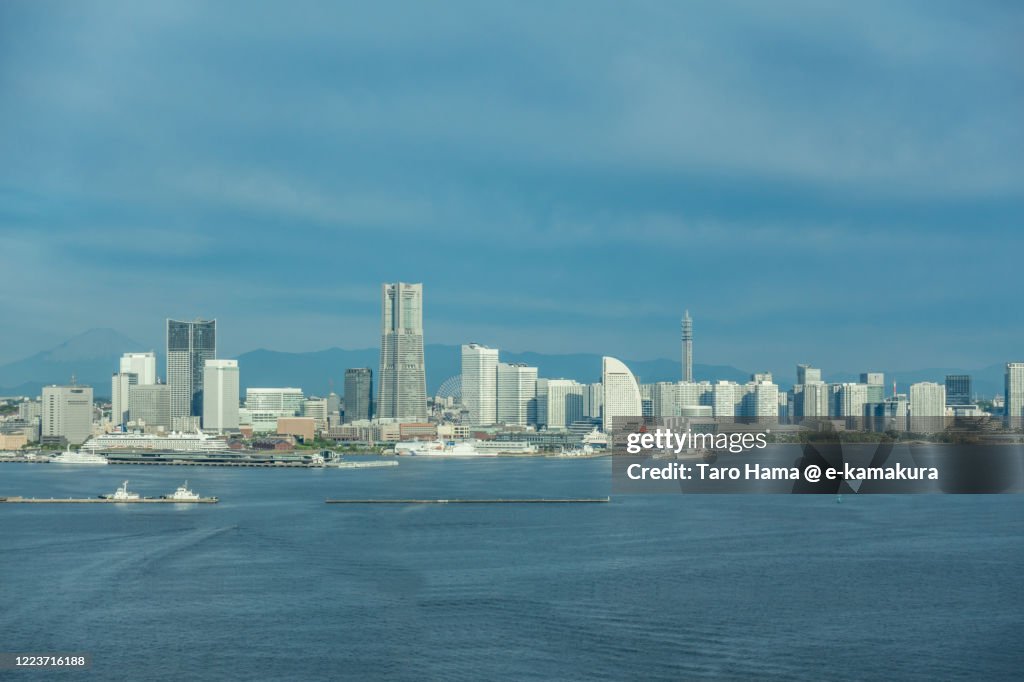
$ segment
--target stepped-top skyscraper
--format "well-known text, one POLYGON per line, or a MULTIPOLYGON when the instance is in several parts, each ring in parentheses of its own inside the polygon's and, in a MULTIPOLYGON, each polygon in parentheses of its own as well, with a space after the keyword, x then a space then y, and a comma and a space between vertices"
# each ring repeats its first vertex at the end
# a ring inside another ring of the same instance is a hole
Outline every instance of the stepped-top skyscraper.
POLYGON ((408 418, 425 420, 427 416, 422 313, 423 289, 422 284, 388 283, 382 284, 382 330, 380 370, 378 376, 377 416, 381 418, 408 418))
POLYGON ((179 321, 167 319, 167 382, 170 392, 170 416, 172 420, 178 417, 203 416, 203 391, 204 373, 206 361, 216 358, 216 320, 179 321))
POLYGON ((681 336, 682 348, 682 379, 686 382, 693 382, 692 364, 693 342, 693 333, 692 320, 687 309, 686 309, 682 322, 682 332, 681 336))

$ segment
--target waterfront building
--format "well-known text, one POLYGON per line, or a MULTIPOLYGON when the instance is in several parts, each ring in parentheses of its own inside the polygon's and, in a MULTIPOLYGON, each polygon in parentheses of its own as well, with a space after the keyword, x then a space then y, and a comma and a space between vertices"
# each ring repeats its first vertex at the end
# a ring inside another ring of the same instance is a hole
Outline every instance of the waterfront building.
POLYGON ((170 406, 171 419, 188 416, 203 416, 203 384, 205 361, 216 358, 216 320, 179 321, 167 319, 167 384, 170 388, 171 401, 170 406))
POLYGON ((312 397, 303 400, 301 410, 301 416, 314 419, 315 426, 317 431, 321 431, 327 428, 328 412, 328 402, 326 398, 312 397))
POLYGON ((945 385, 933 382, 921 382, 910 385, 909 397, 910 431, 921 433, 931 433, 943 430, 946 402, 945 385))
POLYGON ((128 425, 134 424, 136 429, 151 431, 162 429, 170 430, 172 425, 170 413, 171 394, 169 384, 152 384, 150 385, 136 385, 131 387, 129 393, 129 416, 128 425))
POLYGON ((382 285, 382 332, 377 413, 380 418, 391 419, 410 418, 417 421, 425 421, 427 416, 425 369, 423 341, 423 291, 422 284, 395 283, 382 285))
POLYGON ((946 406, 966 406, 972 404, 972 381, 970 375, 946 375, 945 379, 946 395, 946 406))
POLYGON ((1004 380, 1004 402, 1005 412, 1011 425, 1019 429, 1024 421, 1024 362, 1011 362, 1006 365, 1004 380))
POLYGON ((546 428, 551 429, 565 429, 574 423, 583 419, 583 399, 585 386, 573 380, 563 379, 548 379, 547 383, 546 400, 547 407, 546 412, 547 417, 546 428))
POLYGON ((345 371, 344 388, 345 407, 344 418, 345 423, 363 420, 370 420, 373 416, 373 393, 372 370, 368 368, 350 368, 345 371))
POLYGON ((600 420, 602 415, 603 395, 603 384, 599 383, 588 384, 584 394, 584 417, 593 420, 600 420))
POLYGON ((462 402, 468 411, 468 424, 475 426, 487 426, 495 424, 497 420, 497 370, 499 351, 480 344, 473 343, 461 345, 461 378, 462 402))
POLYGON ((634 376, 625 364, 616 358, 605 356, 602 360, 603 408, 602 422, 606 432, 613 427, 613 420, 625 417, 637 418, 642 416, 642 400, 638 384, 634 376))
POLYGON ((85 442, 90 437, 92 430, 93 404, 93 391, 91 387, 72 384, 65 386, 52 385, 43 387, 42 391, 41 418, 41 437, 44 442, 65 442, 72 445, 78 445, 85 442))
POLYGON ((282 417, 292 417, 300 415, 305 397, 301 388, 288 387, 284 388, 246 388, 245 406, 254 432, 261 433, 267 433, 276 431, 278 419, 282 417))
POLYGON ((129 419, 129 395, 131 387, 139 384, 139 377, 136 373, 123 371, 112 375, 111 386, 111 423, 117 427, 123 427, 129 419))
POLYGON ((237 431, 240 425, 239 416, 239 393, 240 389, 239 368, 236 360, 211 359, 206 361, 204 369, 204 392, 202 429, 221 433, 237 431))
POLYGON ((496 370, 497 414, 497 421, 508 426, 527 426, 536 422, 537 399, 537 382, 538 368, 519 363, 499 363, 496 370))

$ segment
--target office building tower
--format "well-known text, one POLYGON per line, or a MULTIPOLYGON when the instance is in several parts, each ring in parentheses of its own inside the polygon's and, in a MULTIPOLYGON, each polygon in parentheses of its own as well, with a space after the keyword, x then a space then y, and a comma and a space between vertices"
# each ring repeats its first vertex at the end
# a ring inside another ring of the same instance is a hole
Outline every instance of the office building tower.
POLYGON ((692 361, 693 349, 693 331, 692 320, 687 309, 686 309, 682 322, 681 336, 682 354, 682 381, 689 382, 693 381, 692 361))
POLYGON ((92 430, 93 402, 93 391, 91 387, 72 384, 67 386, 45 386, 42 390, 41 438, 44 442, 57 443, 64 442, 70 445, 80 445, 90 437, 92 430))
POLYGON ((739 387, 736 383, 728 381, 722 380, 712 385, 712 398, 713 416, 717 418, 730 418, 736 416, 737 391, 739 387))
POLYGON ((652 386, 651 390, 652 412, 653 416, 665 417, 670 416, 681 416, 681 407, 679 403, 679 387, 682 382, 658 382, 652 386))
POLYGON ((427 415, 423 331, 423 284, 382 284, 382 332, 377 413, 380 418, 426 420, 427 415))
POLYGON ((945 385, 933 382, 920 382, 910 385, 909 398, 910 431, 921 433, 933 433, 943 430, 946 401, 945 385))
POLYGON ((768 378, 747 384, 745 394, 743 416, 764 419, 775 419, 779 417, 779 393, 778 386, 772 382, 770 374, 756 375, 768 378))
POLYGON ((636 419, 642 417, 642 401, 639 386, 634 376, 627 366, 616 358, 605 356, 602 360, 603 408, 602 422, 605 432, 622 423, 622 418, 629 417, 636 419))
POLYGON ((868 396, 869 385, 865 383, 844 383, 838 385, 838 396, 836 416, 851 418, 862 418, 866 416, 865 407, 869 402, 882 402, 880 401, 869 401, 868 396))
POLYGON ((111 423, 117 427, 123 427, 129 419, 129 408, 130 388, 139 384, 139 377, 136 373, 123 371, 113 375, 111 385, 111 423))
POLYGON ((350 368, 345 371, 344 388, 345 408, 344 419, 345 423, 372 419, 373 394, 372 373, 371 368, 350 368))
POLYGON ((236 360, 211 359, 206 361, 204 369, 204 390, 202 429, 221 433, 237 431, 239 427, 239 368, 236 360))
POLYGON ((949 406, 964 406, 972 404, 972 384, 970 375, 946 375, 945 379, 946 395, 946 404, 949 406))
POLYGON ((179 321, 167 319, 167 384, 170 388, 171 396, 171 419, 188 416, 202 416, 203 380, 206 361, 216 358, 216 320, 179 321))
POLYGON ((327 402, 327 408, 329 416, 339 415, 341 411, 341 397, 337 395, 334 391, 331 391, 326 398, 327 402))
POLYGON ((824 417, 829 416, 829 386, 823 382, 817 381, 811 383, 794 385, 794 411, 797 418, 824 417))
POLYGON ((885 398, 884 377, 884 373, 878 372, 868 372, 860 374, 860 383, 866 386, 867 404, 879 404, 883 403, 885 398))
POLYGON ((1024 362, 1012 362, 1007 364, 1004 379, 1005 390, 1004 395, 1004 405, 1005 413, 1009 420, 1010 425, 1019 428, 1024 420, 1024 362))
POLYGON ((822 381, 820 369, 811 367, 805 364, 801 364, 797 366, 797 384, 805 384, 814 383, 822 381))
POLYGON ((486 426, 495 424, 497 420, 497 391, 496 387, 499 350, 473 343, 461 346, 461 379, 462 401, 469 414, 469 424, 475 426, 486 426))
POLYGON ((584 417, 593 420, 601 420, 603 401, 603 384, 599 383, 593 383, 588 385, 584 393, 584 417))
POLYGON ((142 385, 148 385, 155 384, 157 380, 157 361, 155 352, 133 352, 123 354, 119 362, 119 372, 123 374, 131 373, 137 375, 137 384, 142 385))
POLYGON ((573 380, 563 379, 548 379, 547 383, 546 402, 546 429, 566 429, 574 423, 583 419, 583 398, 585 386, 573 380))
POLYGON ((172 424, 170 414, 171 391, 168 384, 152 384, 132 386, 129 395, 129 427, 150 432, 158 430, 170 430, 172 424))
POLYGON ((497 421, 505 425, 526 426, 536 422, 537 398, 537 382, 538 368, 519 363, 499 363, 497 367, 497 421))

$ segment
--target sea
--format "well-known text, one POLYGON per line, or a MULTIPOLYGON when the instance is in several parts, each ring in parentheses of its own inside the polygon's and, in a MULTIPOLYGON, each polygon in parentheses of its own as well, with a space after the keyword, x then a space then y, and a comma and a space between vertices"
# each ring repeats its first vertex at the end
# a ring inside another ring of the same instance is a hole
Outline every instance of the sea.
POLYGON ((327 498, 431 498, 603 497, 611 493, 609 459, 496 458, 460 460, 402 458, 398 467, 355 469, 298 469, 0 464, 0 496, 87 497, 113 492, 124 479, 144 497, 168 494, 185 481, 198 494, 220 497, 217 505, 0 505, 0 652, 78 652, 92 657, 88 671, 0 671, 4 679, 97 677, 106 679, 405 680, 1021 679, 1024 657, 1024 495, 846 495, 725 495, 691 494, 613 495, 609 504, 521 505, 328 505, 327 498))

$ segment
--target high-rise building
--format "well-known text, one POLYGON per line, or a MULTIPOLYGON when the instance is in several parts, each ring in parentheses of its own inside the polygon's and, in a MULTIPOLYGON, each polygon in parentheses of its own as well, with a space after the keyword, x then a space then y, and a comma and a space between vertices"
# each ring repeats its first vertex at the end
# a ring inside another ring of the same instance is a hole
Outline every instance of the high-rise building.
POLYGON ((1013 426, 1020 427, 1024 421, 1024 362, 1012 362, 1007 364, 1004 379, 1005 386, 1004 403, 1005 413, 1013 426))
POLYGON ((820 369, 811 367, 805 364, 801 364, 797 366, 797 384, 803 384, 814 383, 822 381, 820 369))
POLYGON ((506 425, 525 426, 536 423, 537 399, 537 382, 538 368, 519 363, 499 363, 497 367, 497 421, 506 425))
POLYGON ((137 384, 142 385, 156 384, 157 361, 155 352, 150 351, 148 352, 138 352, 124 353, 120 359, 119 364, 119 372, 123 374, 131 373, 137 375, 137 384))
POLYGON ((499 351, 480 344, 472 343, 461 346, 461 381, 462 401, 469 414, 469 424, 475 426, 486 426, 495 424, 497 420, 497 370, 499 351))
POLYGON ((933 382, 920 382, 910 385, 909 398, 910 428, 911 432, 928 433, 941 431, 944 425, 944 419, 946 402, 945 385, 933 382))
POLYGON ((573 380, 565 379, 548 379, 547 384, 546 402, 547 406, 546 412, 547 418, 546 425, 547 429, 564 429, 583 419, 583 399, 585 386, 573 380))
POLYGON ((796 418, 825 417, 829 416, 829 386, 820 380, 810 383, 794 385, 794 410, 796 418))
POLYGON ((602 414, 603 398, 603 384, 599 383, 593 383, 588 385, 584 393, 584 417, 593 420, 600 420, 602 414))
POLYGON ((837 416, 857 418, 862 418, 866 416, 865 409, 865 405, 871 402, 882 402, 880 401, 869 401, 868 394, 869 385, 866 383, 844 383, 839 385, 837 411, 837 416))
POLYGON ((84 443, 91 436, 93 408, 93 390, 90 386, 71 385, 67 386, 45 386, 42 390, 42 400, 41 437, 46 441, 56 442, 62 439, 72 445, 84 443))
POLYGON ((860 383, 866 385, 867 399, 867 404, 879 404, 883 403, 885 398, 884 391, 884 373, 878 372, 867 372, 860 375, 860 383))
POLYGON ((168 384, 152 384, 132 386, 129 395, 129 422, 134 424, 134 428, 150 431, 161 429, 169 430, 172 424, 170 414, 171 391, 168 384))
POLYGON ((964 406, 972 404, 972 384, 970 375, 946 375, 945 379, 946 395, 946 404, 949 406, 964 406))
POLYGON ((350 368, 345 371, 344 388, 345 410, 345 423, 372 419, 372 409, 373 399, 372 372, 371 368, 350 368))
POLYGON ((642 401, 639 386, 634 376, 627 366, 616 358, 605 356, 602 360, 603 409, 602 422, 606 432, 613 427, 613 420, 628 417, 638 418, 642 416, 642 401))
POLYGON ((424 352, 423 339, 423 284, 394 283, 382 285, 382 330, 377 415, 382 418, 426 420, 427 414, 424 352))
POLYGON ((682 322, 681 334, 682 354, 682 381, 689 382, 693 381, 692 363, 693 345, 693 333, 692 320, 687 309, 686 309, 682 322))
POLYGON ((124 426, 129 419, 129 408, 130 390, 132 386, 138 385, 138 375, 133 372, 120 371, 112 376, 111 389, 111 423, 116 426, 124 426))
POLYGON ((170 388, 171 398, 170 410, 172 422, 175 418, 189 416, 203 416, 203 380, 206 361, 216 358, 216 320, 179 321, 167 319, 167 383, 170 388))
POLYGON ((239 427, 239 368, 236 360, 211 359, 206 361, 204 369, 204 390, 202 428, 220 433, 236 431, 239 427))
POLYGON ((652 398, 652 415, 661 417, 681 415, 681 407, 679 403, 679 387, 681 382, 658 382, 652 386, 651 392, 652 398))

